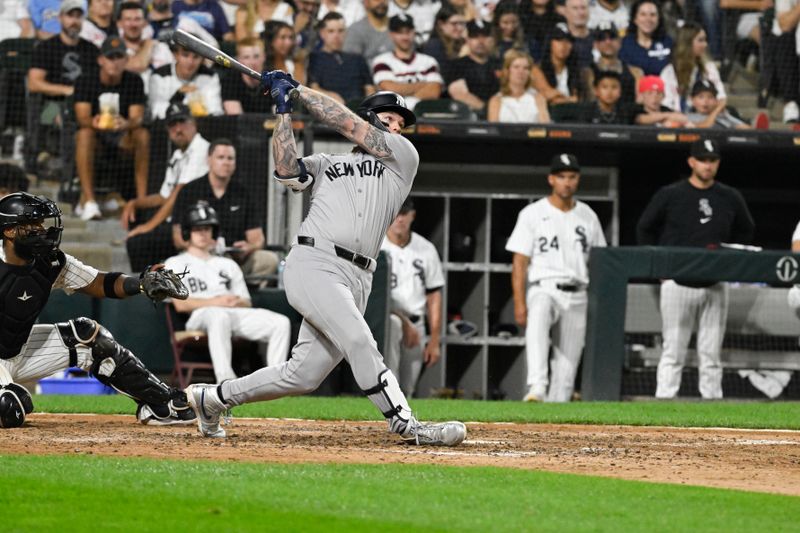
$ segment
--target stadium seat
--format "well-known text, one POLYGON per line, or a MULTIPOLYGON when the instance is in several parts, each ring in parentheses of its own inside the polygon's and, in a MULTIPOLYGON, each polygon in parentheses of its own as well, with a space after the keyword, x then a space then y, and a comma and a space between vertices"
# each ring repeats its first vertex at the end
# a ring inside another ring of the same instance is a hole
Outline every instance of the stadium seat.
POLYGON ((431 120, 475 120, 475 116, 468 106, 464 103, 456 100, 448 99, 439 99, 435 100, 422 100, 415 105, 414 112, 419 118, 431 120))
MULTIPOLYGON (((215 370, 208 354, 208 341, 206 333, 200 330, 186 330, 185 325, 186 315, 177 312, 172 303, 164 305, 168 330, 174 361, 174 367, 172 372, 171 381, 174 386, 176 384, 182 389, 190 384, 195 370, 207 370, 212 372, 215 370), (189 360, 187 350, 199 357, 204 360, 189 360)), ((239 337, 232 337, 234 355, 245 347, 254 347, 255 343, 239 337)))

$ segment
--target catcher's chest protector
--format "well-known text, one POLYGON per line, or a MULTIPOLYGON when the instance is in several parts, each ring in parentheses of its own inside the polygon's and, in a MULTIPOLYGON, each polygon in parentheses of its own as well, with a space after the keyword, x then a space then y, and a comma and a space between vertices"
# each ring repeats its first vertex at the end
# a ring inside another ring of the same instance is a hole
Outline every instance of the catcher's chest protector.
POLYGON ((59 251, 51 261, 36 259, 32 265, 24 266, 13 266, 0 261, 0 322, 0 358, 9 359, 19 354, 21 348, 27 340, 33 325, 47 302, 53 285, 66 262, 64 254, 59 251))

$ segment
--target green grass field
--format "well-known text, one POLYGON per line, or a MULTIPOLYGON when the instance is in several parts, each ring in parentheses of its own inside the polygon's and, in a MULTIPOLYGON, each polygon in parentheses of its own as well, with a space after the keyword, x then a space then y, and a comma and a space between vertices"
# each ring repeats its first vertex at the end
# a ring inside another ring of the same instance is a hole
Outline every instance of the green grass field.
MULTIPOLYGON (((411 406, 421 419, 432 420, 458 419, 467 421, 590 424, 612 424, 646 426, 710 427, 777 429, 800 429, 800 402, 598 402, 575 402, 563 404, 476 401, 472 400, 411 400, 411 406)), ((352 397, 332 398, 305 396, 252 404, 235 408, 234 416, 251 417, 298 418, 332 420, 382 420, 381 416, 367 399, 352 397)), ((134 413, 133 404, 126 396, 114 395, 110 396, 35 396, 34 401, 37 411, 44 412, 126 414, 134 413)))
MULTIPOLYGON (((529 531, 796 531, 800 526, 800 498, 759 493, 651 483, 514 469, 395 464, 377 465, 256 464, 130 459, 84 456, 28 456, 0 455, 0 469, 5 489, 0 531, 83 531, 99 529, 121 531, 529 531)), ((433 400, 416 400, 411 404, 424 418, 493 421, 800 429, 800 403, 658 402, 543 404, 433 400)), ((367 399, 301 397, 236 408, 235 416, 379 420, 367 399)), ((133 413, 133 403, 123 397, 72 397, 38 396, 33 399, 39 412, 133 413)))

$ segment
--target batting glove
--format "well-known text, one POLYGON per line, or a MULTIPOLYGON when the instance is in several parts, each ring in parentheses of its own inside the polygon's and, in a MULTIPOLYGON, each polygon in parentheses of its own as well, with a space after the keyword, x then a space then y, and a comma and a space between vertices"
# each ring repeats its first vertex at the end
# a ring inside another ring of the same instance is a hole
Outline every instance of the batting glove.
POLYGON ((287 73, 279 70, 275 70, 271 71, 265 71, 261 73, 261 84, 264 89, 265 93, 271 91, 273 83, 277 80, 285 80, 292 84, 293 88, 297 88, 300 84, 287 73))
POLYGON ((290 98, 290 94, 295 88, 290 82, 284 79, 273 79, 270 93, 276 106, 276 114, 286 114, 292 112, 292 103, 290 98))

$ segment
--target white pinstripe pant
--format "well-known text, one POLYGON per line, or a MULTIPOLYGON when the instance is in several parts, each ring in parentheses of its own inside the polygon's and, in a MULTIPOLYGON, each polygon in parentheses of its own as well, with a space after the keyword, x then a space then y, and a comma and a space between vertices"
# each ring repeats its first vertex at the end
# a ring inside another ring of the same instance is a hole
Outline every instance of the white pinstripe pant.
POLYGON ((722 399, 722 368, 720 360, 720 353, 725 332, 728 307, 728 284, 719 283, 707 288, 693 288, 680 285, 669 279, 661 284, 660 299, 660 307, 662 318, 663 348, 657 371, 657 384, 656 397, 665 399, 674 398, 679 391, 682 372, 693 330, 697 325, 697 351, 699 362, 699 392, 704 399, 722 399))
POLYGON ((563 402, 570 401, 574 388, 575 379, 585 341, 587 301, 586 291, 566 292, 547 286, 529 286, 526 297, 528 310, 526 333, 527 383, 532 392, 538 396, 552 402, 563 402), (550 380, 548 380, 548 364, 552 333, 553 356, 550 365, 550 380))
MULTIPOLYGON (((69 352, 56 326, 52 324, 35 324, 26 342, 22 347, 18 355, 10 359, 0 359, 0 384, 11 382, 29 383, 52 375, 69 367, 69 352)), ((91 348, 79 344, 76 348, 77 354, 77 366, 84 370, 88 371, 92 363, 91 348)))

